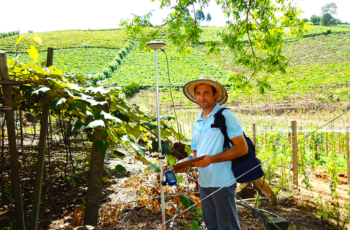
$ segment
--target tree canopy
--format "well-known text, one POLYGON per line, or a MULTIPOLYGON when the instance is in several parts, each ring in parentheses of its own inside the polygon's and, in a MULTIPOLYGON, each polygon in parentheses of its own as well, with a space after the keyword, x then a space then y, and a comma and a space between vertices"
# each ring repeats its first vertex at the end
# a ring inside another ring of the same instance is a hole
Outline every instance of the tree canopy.
MULTIPOLYGON (((246 73, 233 74, 229 77, 229 81, 236 87, 240 87, 251 83, 253 78, 262 92, 267 85, 266 82, 267 74, 256 76, 258 72, 272 73, 278 71, 284 72, 288 61, 287 57, 282 55, 282 48, 287 37, 299 37, 308 29, 308 24, 299 18, 301 10, 291 3, 283 0, 270 1, 260 0, 239 0, 230 2, 224 1, 212 1, 220 6, 226 18, 226 26, 221 33, 219 33, 220 40, 207 42, 208 54, 219 53, 223 47, 227 47, 233 54, 234 63, 245 67, 246 73)), ((150 41, 159 38, 161 28, 166 30, 165 37, 167 43, 175 46, 179 52, 185 52, 190 50, 193 45, 199 45, 199 40, 202 30, 199 25, 199 21, 196 17, 192 18, 187 17, 188 20, 183 20, 186 16, 186 8, 191 7, 198 11, 209 6, 210 0, 181 0, 174 2, 167 0, 153 0, 153 2, 159 1, 161 10, 167 8, 172 10, 162 25, 153 25, 150 21, 151 13, 142 16, 134 15, 134 19, 121 21, 121 26, 126 29, 127 33, 137 38, 140 43, 140 49, 146 49, 145 44, 150 41)))
POLYGON ((334 15, 337 14, 337 7, 335 3, 330 3, 328 4, 324 4, 326 5, 322 6, 321 10, 323 15, 326 14, 334 15))

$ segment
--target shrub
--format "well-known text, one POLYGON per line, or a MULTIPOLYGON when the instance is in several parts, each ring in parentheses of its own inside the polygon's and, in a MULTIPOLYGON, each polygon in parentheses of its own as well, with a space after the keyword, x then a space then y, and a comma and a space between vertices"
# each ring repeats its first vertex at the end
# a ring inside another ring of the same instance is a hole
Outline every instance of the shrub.
POLYGON ((123 55, 123 57, 125 57, 127 53, 125 49, 122 49, 121 51, 123 55))
POLYGON ((113 71, 117 70, 118 65, 119 65, 117 61, 111 61, 113 62, 109 63, 109 68, 113 71))
POLYGON ((102 71, 106 78, 112 77, 111 76, 112 72, 113 72, 111 68, 107 67, 104 67, 102 71))
POLYGON ((121 60, 119 56, 114 59, 120 66, 121 64, 121 60))
POLYGON ((120 59, 124 59, 122 58, 124 57, 122 51, 119 51, 118 54, 120 59))
POLYGON ((133 82, 132 83, 126 86, 124 86, 123 91, 127 97, 131 97, 134 94, 139 91, 140 85, 140 84, 133 82))

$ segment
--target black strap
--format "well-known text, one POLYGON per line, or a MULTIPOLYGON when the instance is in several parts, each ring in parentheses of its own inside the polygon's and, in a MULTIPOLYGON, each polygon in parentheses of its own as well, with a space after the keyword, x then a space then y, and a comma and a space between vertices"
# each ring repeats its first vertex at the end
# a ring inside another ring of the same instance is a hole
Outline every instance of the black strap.
POLYGON ((234 145, 232 141, 228 136, 226 123, 226 119, 225 118, 222 114, 223 110, 227 109, 229 108, 221 108, 214 116, 214 124, 211 125, 211 128, 220 128, 221 131, 224 137, 224 141, 223 150, 225 151, 229 149, 230 148, 230 144, 231 142, 232 146, 234 145))

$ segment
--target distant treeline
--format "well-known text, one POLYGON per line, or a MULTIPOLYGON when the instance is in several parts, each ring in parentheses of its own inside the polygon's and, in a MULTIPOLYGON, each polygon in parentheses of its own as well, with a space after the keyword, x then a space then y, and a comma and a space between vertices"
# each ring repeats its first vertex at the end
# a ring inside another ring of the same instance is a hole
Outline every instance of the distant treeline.
POLYGON ((4 32, 0 33, 0 39, 3 38, 15 35, 18 35, 18 31, 14 31, 10 32, 4 32))

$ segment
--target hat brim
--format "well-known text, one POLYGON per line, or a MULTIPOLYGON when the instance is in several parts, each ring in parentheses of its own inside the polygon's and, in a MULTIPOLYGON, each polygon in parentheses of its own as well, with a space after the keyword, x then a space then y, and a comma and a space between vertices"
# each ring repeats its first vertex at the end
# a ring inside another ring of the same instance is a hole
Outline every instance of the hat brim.
POLYGON ((198 104, 196 99, 194 90, 197 85, 202 84, 207 84, 212 86, 216 89, 217 93, 216 103, 217 103, 220 105, 224 104, 227 101, 228 97, 226 89, 219 83, 216 82, 211 80, 195 80, 187 83, 183 88, 183 92, 186 97, 191 101, 197 104, 198 104))

